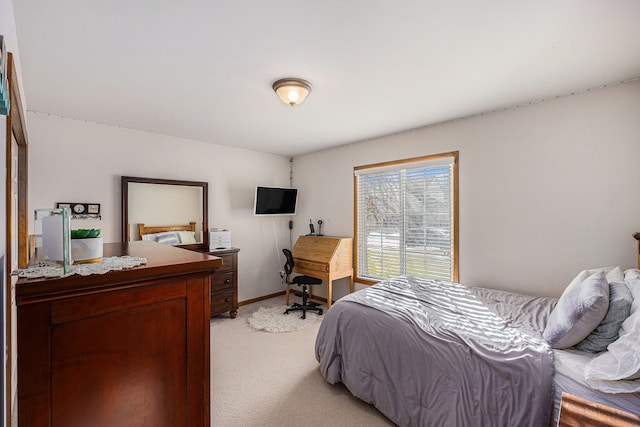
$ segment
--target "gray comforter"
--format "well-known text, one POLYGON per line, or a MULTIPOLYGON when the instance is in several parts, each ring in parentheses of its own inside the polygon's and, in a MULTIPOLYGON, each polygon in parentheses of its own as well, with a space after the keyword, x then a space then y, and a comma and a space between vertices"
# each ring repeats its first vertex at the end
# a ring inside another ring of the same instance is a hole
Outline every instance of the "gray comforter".
POLYGON ((344 297, 334 304, 323 319, 316 341, 316 354, 322 375, 330 383, 342 382, 357 397, 374 405, 391 420, 401 426, 549 426, 553 400, 553 352, 540 335, 555 300, 469 287, 459 284, 400 276, 344 297))

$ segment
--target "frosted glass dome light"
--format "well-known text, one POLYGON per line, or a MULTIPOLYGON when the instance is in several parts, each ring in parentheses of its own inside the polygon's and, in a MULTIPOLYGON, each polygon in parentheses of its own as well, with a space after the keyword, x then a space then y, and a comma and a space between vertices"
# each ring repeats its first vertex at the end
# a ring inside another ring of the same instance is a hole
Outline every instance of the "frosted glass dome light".
POLYGON ((293 106, 297 105, 303 102, 310 92, 312 87, 310 83, 302 79, 296 78, 286 78, 275 81, 272 87, 281 101, 286 104, 293 106))

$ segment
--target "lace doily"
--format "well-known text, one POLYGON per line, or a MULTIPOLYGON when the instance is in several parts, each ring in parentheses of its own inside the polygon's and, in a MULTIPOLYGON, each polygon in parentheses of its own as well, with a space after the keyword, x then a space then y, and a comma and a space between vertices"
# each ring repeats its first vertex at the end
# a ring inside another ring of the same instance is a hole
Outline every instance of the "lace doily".
POLYGON ((42 278, 60 278, 70 276, 76 274, 83 276, 95 274, 104 274, 110 271, 129 269, 137 266, 147 264, 146 258, 123 256, 118 257, 105 257, 101 262, 88 264, 71 265, 65 275, 63 265, 53 261, 36 261, 33 266, 13 271, 11 275, 29 279, 42 278))

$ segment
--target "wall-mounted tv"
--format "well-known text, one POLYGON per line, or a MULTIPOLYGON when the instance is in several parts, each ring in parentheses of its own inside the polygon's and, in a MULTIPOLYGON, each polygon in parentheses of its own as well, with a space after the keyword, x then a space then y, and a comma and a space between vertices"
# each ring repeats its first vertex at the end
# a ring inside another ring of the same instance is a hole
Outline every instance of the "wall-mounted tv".
POLYGON ((267 187, 257 186, 255 196, 254 215, 295 215, 296 210, 298 188, 272 187, 267 187))

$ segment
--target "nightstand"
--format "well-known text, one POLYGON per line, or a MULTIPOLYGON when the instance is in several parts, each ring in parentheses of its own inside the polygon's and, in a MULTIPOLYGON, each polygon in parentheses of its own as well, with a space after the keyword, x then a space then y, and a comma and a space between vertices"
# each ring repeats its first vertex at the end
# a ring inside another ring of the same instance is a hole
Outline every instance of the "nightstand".
POLYGON ((562 395, 560 412, 558 422, 558 427, 600 427, 604 426, 627 427, 636 427, 640 426, 640 416, 606 406, 606 405, 597 403, 563 392, 562 395))
POLYGON ((207 252, 210 254, 222 258, 223 262, 222 266, 211 275, 211 316, 222 314, 228 311, 232 319, 237 316, 238 303, 237 290, 237 265, 239 248, 229 248, 207 252))

